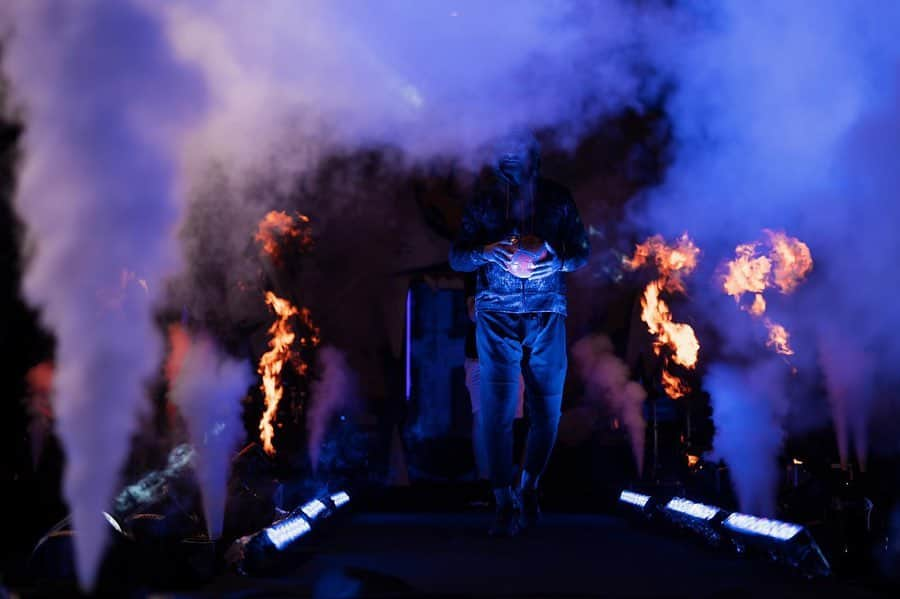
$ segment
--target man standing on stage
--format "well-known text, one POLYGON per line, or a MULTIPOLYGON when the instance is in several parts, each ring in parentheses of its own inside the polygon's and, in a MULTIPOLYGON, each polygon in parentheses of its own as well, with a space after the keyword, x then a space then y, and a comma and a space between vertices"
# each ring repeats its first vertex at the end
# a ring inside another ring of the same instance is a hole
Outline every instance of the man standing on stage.
POLYGON ((476 340, 480 363, 483 436, 487 451, 489 471, 497 506, 496 518, 490 534, 512 536, 521 528, 533 527, 540 515, 537 496, 537 485, 552 451, 558 427, 567 362, 565 325, 566 297, 564 274, 584 266, 590 254, 589 240, 569 190, 539 175, 539 146, 529 134, 513 136, 501 142, 492 175, 480 184, 464 212, 461 230, 450 251, 450 264, 456 271, 477 271, 476 314, 476 340), (524 377, 526 388, 526 405, 530 422, 524 467, 517 489, 513 490, 512 438, 520 375, 524 377))

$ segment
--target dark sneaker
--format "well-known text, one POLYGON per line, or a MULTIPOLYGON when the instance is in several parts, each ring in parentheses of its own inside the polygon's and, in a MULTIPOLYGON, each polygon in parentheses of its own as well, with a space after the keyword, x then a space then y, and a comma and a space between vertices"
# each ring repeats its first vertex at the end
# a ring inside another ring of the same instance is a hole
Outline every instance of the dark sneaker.
POLYGON ((504 505, 498 505, 496 511, 494 521, 489 531, 489 536, 500 537, 513 537, 518 533, 519 529, 518 521, 519 517, 518 511, 515 502, 511 502, 504 505))
POLYGON ((535 526, 539 521, 541 517, 541 512, 538 499, 538 492, 534 489, 522 489, 519 493, 520 514, 519 515, 519 527, 524 530, 535 526))

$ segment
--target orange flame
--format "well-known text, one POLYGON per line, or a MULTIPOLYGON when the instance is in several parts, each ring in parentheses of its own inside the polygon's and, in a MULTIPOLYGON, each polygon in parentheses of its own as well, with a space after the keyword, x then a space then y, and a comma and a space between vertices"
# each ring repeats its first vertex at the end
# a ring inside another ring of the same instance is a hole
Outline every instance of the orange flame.
POLYGON ((691 368, 696 365, 699 349, 699 343, 690 325, 673 322, 672 314, 666 302, 659 297, 660 291, 660 281, 651 282, 646 288, 642 300, 642 319, 648 326, 648 330, 657 337, 654 343, 655 354, 660 355, 663 347, 669 347, 673 352, 672 359, 680 365, 691 368))
POLYGON ((655 235, 636 247, 634 256, 624 261, 625 267, 634 270, 647 264, 652 258, 658 272, 658 278, 647 285, 642 296, 642 320, 647 326, 650 333, 655 336, 654 351, 659 356, 665 346, 670 350, 664 358, 662 374, 662 385, 667 395, 673 399, 678 399, 690 392, 689 386, 667 369, 669 359, 686 368, 693 369, 697 363, 700 346, 692 327, 687 324, 674 322, 669 306, 659 295, 665 290, 670 293, 685 291, 682 277, 694 271, 700 251, 685 233, 670 247, 660 235, 655 235))
POLYGON ((756 294, 755 298, 753 303, 749 309, 750 313, 755 316, 760 316, 765 313, 767 306, 766 302, 762 294, 756 294))
POLYGON ((764 323, 769 332, 766 346, 772 348, 777 353, 783 355, 793 355, 794 352, 789 343, 790 335, 785 327, 766 318, 764 323))
POLYGON ((659 273, 659 279, 665 283, 662 288, 670 292, 685 292, 681 277, 691 273, 696 267, 700 251, 685 232, 672 246, 667 245, 664 239, 661 235, 652 236, 636 247, 634 257, 624 260, 625 267, 631 270, 635 270, 647 264, 652 257, 659 273))
POLYGON ((167 328, 170 346, 169 353, 164 363, 164 373, 170 387, 173 386, 181 371, 183 365, 191 346, 191 339, 186 329, 181 325, 177 323, 172 323, 167 328))
POLYGON ((772 247, 771 255, 774 263, 774 283, 783 294, 790 294, 805 278, 812 268, 813 262, 809 247, 798 239, 787 236, 784 232, 765 230, 772 247))
POLYGON ((259 223, 254 238, 261 246, 262 251, 276 262, 280 263, 286 246, 290 243, 296 244, 303 250, 309 249, 313 243, 309 217, 299 213, 295 213, 295 217, 289 216, 286 212, 273 210, 266 214, 259 223))
POLYGON ((51 398, 52 393, 55 369, 54 363, 50 361, 44 361, 32 367, 26 374, 26 379, 30 395, 30 401, 28 405, 29 410, 33 416, 39 416, 48 419, 53 418, 53 412, 51 398))
POLYGON ((671 399, 679 399, 690 393, 691 390, 689 386, 677 376, 672 374, 668 370, 664 369, 662 371, 662 384, 665 392, 671 399))
POLYGON ((734 297, 738 302, 744 293, 761 293, 767 288, 772 266, 770 259, 765 256, 755 256, 758 244, 756 243, 737 245, 735 259, 728 263, 728 272, 724 279, 723 286, 727 294, 734 297))
MULTIPOLYGON (((813 263, 809 247, 797 238, 790 237, 783 232, 764 229, 769 250, 765 255, 759 252, 761 242, 738 245, 735 250, 736 257, 727 264, 727 271, 723 278, 723 288, 726 293, 734 298, 741 308, 756 317, 762 317, 765 313, 767 306, 763 293, 767 289, 776 288, 783 294, 791 294, 812 269, 813 263), (741 303, 742 296, 747 293, 755 294, 750 306, 741 303)), ((777 353, 783 355, 794 355, 789 343, 790 336, 785 327, 765 317, 763 322, 768 331, 767 347, 771 347, 777 353)))
POLYGON ((260 437, 267 454, 274 455, 275 449, 272 441, 274 436, 273 422, 284 390, 282 385, 281 374, 285 364, 291 359, 291 347, 295 340, 296 334, 290 324, 291 317, 300 313, 288 300, 278 297, 270 291, 265 294, 266 303, 278 317, 268 330, 271 337, 268 344, 270 350, 261 357, 258 370, 263 380, 261 388, 265 395, 265 409, 259 425, 260 437))

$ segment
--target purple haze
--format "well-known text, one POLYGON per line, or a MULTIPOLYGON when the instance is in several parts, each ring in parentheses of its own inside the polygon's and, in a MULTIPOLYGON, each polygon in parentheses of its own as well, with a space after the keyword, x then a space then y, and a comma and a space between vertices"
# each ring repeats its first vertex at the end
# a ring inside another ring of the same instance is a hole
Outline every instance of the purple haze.
POLYGON ((256 379, 249 363, 235 360, 221 353, 210 339, 202 335, 194 337, 171 392, 173 402, 178 405, 186 423, 190 439, 197 452, 196 474, 202 495, 204 511, 208 533, 211 539, 218 539, 222 533, 231 460, 245 433, 241 417, 242 399, 256 379))

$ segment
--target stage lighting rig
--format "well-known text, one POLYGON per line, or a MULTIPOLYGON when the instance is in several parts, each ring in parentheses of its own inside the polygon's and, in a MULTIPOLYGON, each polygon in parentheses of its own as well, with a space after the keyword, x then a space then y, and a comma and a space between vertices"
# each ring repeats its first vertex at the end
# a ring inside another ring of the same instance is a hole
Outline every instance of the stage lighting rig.
POLYGON ((723 528, 727 531, 738 552, 757 551, 766 554, 773 559, 799 569, 806 577, 827 576, 831 573, 831 565, 808 530, 801 525, 734 512, 723 521, 723 528))
POLYGON ((275 521, 269 526, 253 534, 237 539, 226 553, 226 561, 240 573, 247 574, 255 574, 275 571, 283 561, 283 555, 291 553, 301 548, 300 540, 311 538, 312 533, 322 529, 327 521, 350 502, 350 495, 343 490, 309 500, 275 521))
POLYGON ((665 505, 662 511, 667 521, 679 528, 689 530, 701 536, 707 542, 713 545, 719 545, 722 541, 720 525, 726 516, 726 512, 717 507, 697 502, 681 497, 672 497, 665 505))

